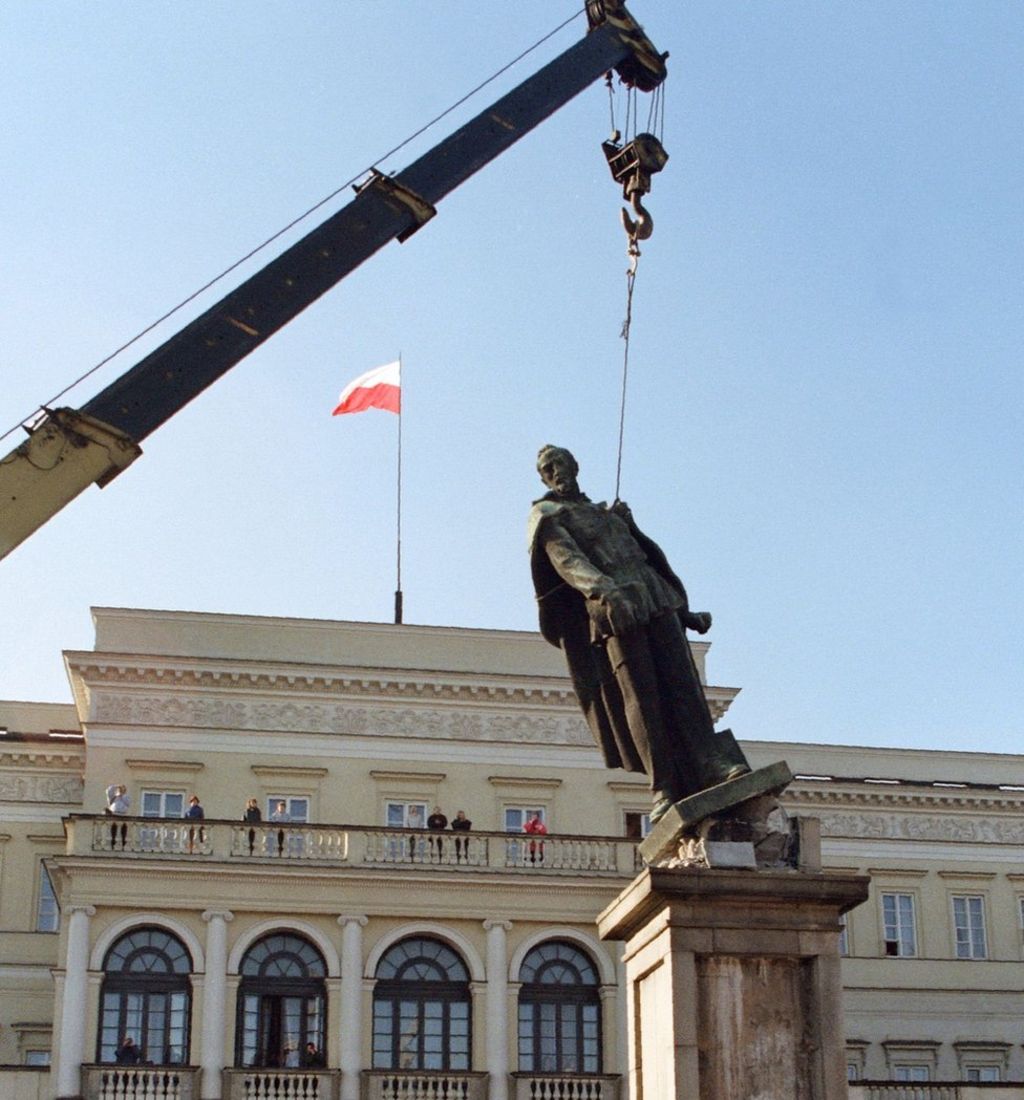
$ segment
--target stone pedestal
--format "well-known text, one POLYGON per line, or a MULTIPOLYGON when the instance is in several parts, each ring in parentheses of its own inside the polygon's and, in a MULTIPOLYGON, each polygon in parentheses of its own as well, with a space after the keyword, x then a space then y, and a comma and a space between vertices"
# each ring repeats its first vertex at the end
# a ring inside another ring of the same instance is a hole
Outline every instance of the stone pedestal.
POLYGON ((679 867, 645 869, 597 919, 601 938, 625 941, 625 962, 629 1003, 629 1100, 847 1100, 838 945, 840 915, 867 898, 867 877, 792 869, 740 870, 679 867))

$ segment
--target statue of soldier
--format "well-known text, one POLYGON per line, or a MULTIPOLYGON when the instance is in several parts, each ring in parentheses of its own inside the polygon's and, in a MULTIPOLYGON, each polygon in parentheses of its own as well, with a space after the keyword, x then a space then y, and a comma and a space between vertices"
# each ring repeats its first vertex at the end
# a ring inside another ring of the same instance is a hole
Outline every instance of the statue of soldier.
POLYGON ((528 537, 542 636, 564 650, 577 698, 607 765, 648 774, 654 798, 652 822, 686 796, 745 774, 751 769, 729 731, 717 735, 685 633, 687 627, 703 634, 711 627, 711 614, 690 611, 685 590, 658 546, 638 529, 624 503, 594 503, 578 489, 578 463, 567 449, 546 444, 538 454, 537 468, 549 491, 532 506, 528 537))

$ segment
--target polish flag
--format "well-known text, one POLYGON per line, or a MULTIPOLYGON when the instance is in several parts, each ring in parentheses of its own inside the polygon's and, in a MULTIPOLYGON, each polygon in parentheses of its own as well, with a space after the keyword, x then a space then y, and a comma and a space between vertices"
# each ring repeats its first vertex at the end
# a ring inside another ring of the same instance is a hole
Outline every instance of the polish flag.
POLYGON ((332 415, 339 415, 364 411, 370 408, 378 408, 400 414, 400 361, 395 361, 368 371, 351 382, 341 393, 337 405, 333 410, 332 415))

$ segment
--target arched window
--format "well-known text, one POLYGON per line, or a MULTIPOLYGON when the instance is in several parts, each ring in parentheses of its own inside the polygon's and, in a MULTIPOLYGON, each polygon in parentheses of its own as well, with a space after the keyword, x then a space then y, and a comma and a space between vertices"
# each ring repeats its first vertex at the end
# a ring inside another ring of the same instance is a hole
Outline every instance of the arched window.
POLYGON ((470 997, 468 972, 461 958, 444 943, 431 938, 417 937, 402 940, 387 951, 377 966, 373 1013, 373 1068, 451 1071, 468 1070, 470 1066, 470 997))
POLYGON ((321 1057, 324 1049, 326 992, 326 964, 318 949, 303 937, 293 933, 277 932, 261 938, 248 949, 241 962, 236 1033, 236 1064, 240 1066, 275 1067, 296 1067, 308 1063, 306 1056, 307 1044, 313 1043, 321 1057))
POLYGON ((551 1073, 596 1074, 601 1072, 601 1012, 598 975, 590 958, 574 945, 561 941, 548 941, 529 951, 521 967, 518 1018, 519 1071, 531 1073, 551 1073))
POLYGON ((97 1060, 102 1063, 115 1063, 122 1042, 129 1036, 137 1053, 131 1060, 160 1064, 185 1064, 189 1059, 190 989, 191 958, 183 943, 169 931, 154 927, 142 927, 133 930, 117 940, 107 953, 104 964, 97 1060))

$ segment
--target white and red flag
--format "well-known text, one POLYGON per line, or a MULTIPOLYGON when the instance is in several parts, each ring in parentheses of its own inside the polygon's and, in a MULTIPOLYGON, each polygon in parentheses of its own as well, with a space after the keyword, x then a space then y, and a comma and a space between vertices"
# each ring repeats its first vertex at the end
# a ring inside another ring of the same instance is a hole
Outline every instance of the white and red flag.
POLYGON ((400 359, 371 370, 358 377, 346 386, 341 393, 332 415, 339 415, 364 411, 370 408, 377 408, 400 414, 401 408, 400 359))

